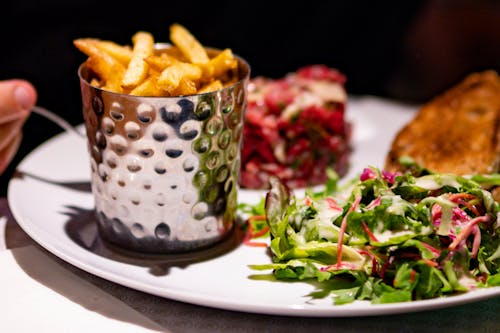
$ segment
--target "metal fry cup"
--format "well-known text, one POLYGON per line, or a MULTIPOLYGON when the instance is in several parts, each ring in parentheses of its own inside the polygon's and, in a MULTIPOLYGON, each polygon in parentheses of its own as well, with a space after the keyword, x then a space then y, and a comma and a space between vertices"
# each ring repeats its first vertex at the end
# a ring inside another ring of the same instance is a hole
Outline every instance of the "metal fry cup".
POLYGON ((91 86, 92 73, 83 63, 79 69, 83 109, 91 166, 91 182, 99 233, 104 240, 121 248, 142 253, 174 253, 191 251, 207 247, 224 239, 233 229, 237 205, 238 180, 240 169, 240 148, 243 136, 243 124, 250 67, 243 59, 236 57, 239 63, 239 82, 218 91, 195 95, 172 97, 141 97, 110 92, 91 86))

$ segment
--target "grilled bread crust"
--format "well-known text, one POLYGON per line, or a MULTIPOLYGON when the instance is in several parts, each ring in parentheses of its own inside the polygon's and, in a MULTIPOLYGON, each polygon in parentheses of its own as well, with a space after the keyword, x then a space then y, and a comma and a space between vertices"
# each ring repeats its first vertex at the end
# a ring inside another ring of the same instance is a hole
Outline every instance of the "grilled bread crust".
POLYGON ((414 118, 396 134, 386 160, 385 169, 389 171, 403 171, 403 167, 399 162, 400 157, 407 156, 423 167, 438 173, 453 173, 462 175, 494 173, 500 171, 500 78, 495 71, 489 70, 482 72, 470 74, 459 84, 431 100, 420 108, 414 118))

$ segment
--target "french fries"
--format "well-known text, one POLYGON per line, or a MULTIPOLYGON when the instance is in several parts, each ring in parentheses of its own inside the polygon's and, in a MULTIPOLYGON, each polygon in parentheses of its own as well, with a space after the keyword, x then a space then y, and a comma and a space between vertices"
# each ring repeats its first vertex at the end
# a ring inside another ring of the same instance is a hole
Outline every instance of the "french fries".
POLYGON ((89 56, 87 64, 100 78, 108 78, 102 86, 106 89, 116 92, 122 92, 121 86, 119 81, 125 71, 125 67, 115 58, 105 51, 97 46, 96 40, 92 39, 79 39, 74 42, 74 45, 83 52, 89 56))
POLYGON ((179 24, 173 24, 170 28, 170 38, 172 41, 181 51, 188 59, 192 63, 199 65, 204 65, 208 63, 209 59, 207 54, 204 48, 194 36, 185 28, 179 24))
POLYGON ((149 33, 140 31, 135 34, 132 39, 134 44, 132 57, 122 79, 121 84, 124 89, 132 89, 144 81, 148 74, 149 67, 145 59, 146 58, 154 53, 154 41, 153 36, 149 33))
POLYGON ((158 82, 159 86, 166 91, 169 92, 177 88, 181 81, 182 80, 199 80, 202 74, 202 70, 197 66, 190 63, 186 63, 180 62, 167 67, 161 72, 158 82))
POLYGON ((161 96, 165 93, 158 86, 157 84, 158 76, 157 74, 152 74, 144 80, 141 84, 137 86, 129 93, 130 95, 143 96, 161 96))
POLYGON ((173 45, 165 49, 155 49, 155 40, 151 33, 143 31, 139 31, 132 36, 132 47, 128 45, 121 45, 111 41, 92 38, 80 38, 73 41, 74 45, 82 52, 88 56, 86 66, 96 75, 90 79, 92 85, 109 91, 139 96, 180 96, 204 93, 218 90, 236 82, 238 78, 238 62, 229 48, 215 54, 207 49, 182 25, 175 23, 170 26, 170 39, 173 45))
POLYGON ((161 72, 169 66, 180 61, 175 58, 165 53, 160 54, 162 55, 153 55, 146 58, 145 61, 147 62, 151 69, 157 71, 157 72, 161 72))
POLYGON ((215 91, 223 88, 223 85, 221 81, 219 80, 215 80, 211 82, 202 87, 198 90, 198 93, 205 93, 215 91))
POLYGON ((224 75, 228 71, 237 68, 237 60, 233 56, 231 49, 225 49, 212 59, 209 61, 208 66, 210 69, 212 75, 218 77, 224 75))
POLYGON ((95 40, 96 46, 106 52, 125 66, 127 66, 131 59, 133 54, 130 46, 123 46, 111 41, 95 40))

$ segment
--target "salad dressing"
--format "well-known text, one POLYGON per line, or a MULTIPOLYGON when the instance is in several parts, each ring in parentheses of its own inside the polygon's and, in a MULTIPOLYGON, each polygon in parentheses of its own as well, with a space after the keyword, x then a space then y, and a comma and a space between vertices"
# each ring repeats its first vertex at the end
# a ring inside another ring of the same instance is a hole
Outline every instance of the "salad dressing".
POLYGON ((459 188, 460 184, 456 181, 452 175, 443 174, 436 177, 431 175, 427 176, 422 176, 416 181, 415 186, 423 188, 429 190, 436 190, 445 186, 449 186, 455 188, 459 188))

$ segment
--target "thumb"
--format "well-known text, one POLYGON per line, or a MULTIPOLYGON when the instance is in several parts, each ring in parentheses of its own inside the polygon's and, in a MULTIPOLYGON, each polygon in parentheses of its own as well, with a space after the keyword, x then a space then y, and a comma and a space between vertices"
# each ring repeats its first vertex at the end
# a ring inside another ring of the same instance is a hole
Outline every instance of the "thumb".
POLYGON ((0 124, 5 123, 18 118, 26 118, 29 114, 32 107, 36 104, 37 96, 36 90, 31 83, 25 80, 17 79, 0 81, 0 124))

